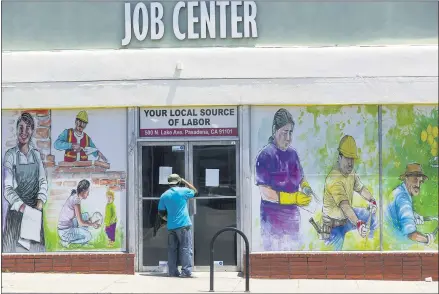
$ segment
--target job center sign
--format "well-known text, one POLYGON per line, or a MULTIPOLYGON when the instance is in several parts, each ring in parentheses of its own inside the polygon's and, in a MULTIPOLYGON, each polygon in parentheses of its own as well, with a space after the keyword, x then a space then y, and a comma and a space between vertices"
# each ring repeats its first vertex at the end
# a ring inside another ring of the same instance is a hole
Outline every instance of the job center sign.
POLYGON ((139 2, 135 4, 125 3, 124 12, 124 29, 125 35, 121 42, 122 46, 128 46, 133 38, 139 41, 143 41, 147 39, 154 40, 161 40, 167 30, 172 31, 175 38, 179 40, 192 39, 214 39, 218 38, 225 39, 230 38, 234 39, 253 38, 257 38, 258 34, 256 18, 257 16, 257 7, 255 1, 178 1, 172 8, 167 10, 161 2, 139 2), (172 18, 172 24, 168 23, 172 18))
POLYGON ((140 137, 176 137, 195 136, 199 137, 220 136, 238 136, 237 119, 237 107, 208 107, 204 108, 198 107, 185 107, 183 108, 143 108, 140 112, 140 137))

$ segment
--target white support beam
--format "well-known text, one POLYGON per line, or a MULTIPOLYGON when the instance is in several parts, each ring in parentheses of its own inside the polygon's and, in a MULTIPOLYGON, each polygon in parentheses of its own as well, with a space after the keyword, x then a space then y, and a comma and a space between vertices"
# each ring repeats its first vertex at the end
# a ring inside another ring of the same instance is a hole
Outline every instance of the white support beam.
POLYGON ((3 63, 2 108, 7 109, 21 108, 88 107, 103 107, 193 105, 332 104, 438 103, 438 46, 391 46, 384 47, 306 48, 224 48, 168 49, 74 51, 44 52, 2 52, 3 63), (182 69, 177 69, 178 64, 182 69))

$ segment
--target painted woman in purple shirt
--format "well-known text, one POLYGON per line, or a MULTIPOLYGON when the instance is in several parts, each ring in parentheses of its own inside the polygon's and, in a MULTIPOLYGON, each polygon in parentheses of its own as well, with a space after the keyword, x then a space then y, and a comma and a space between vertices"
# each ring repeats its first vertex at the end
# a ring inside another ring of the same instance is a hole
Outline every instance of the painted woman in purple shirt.
POLYGON ((298 250, 300 246, 299 238, 300 222, 300 215, 299 206, 308 206, 315 195, 305 179, 304 174, 297 152, 290 146, 292 139, 292 135, 295 123, 291 114, 285 109, 279 109, 274 116, 272 127, 272 134, 267 145, 262 148, 256 159, 256 184, 259 188, 261 195, 261 205, 260 209, 261 227, 261 235, 265 251, 281 251, 298 250))

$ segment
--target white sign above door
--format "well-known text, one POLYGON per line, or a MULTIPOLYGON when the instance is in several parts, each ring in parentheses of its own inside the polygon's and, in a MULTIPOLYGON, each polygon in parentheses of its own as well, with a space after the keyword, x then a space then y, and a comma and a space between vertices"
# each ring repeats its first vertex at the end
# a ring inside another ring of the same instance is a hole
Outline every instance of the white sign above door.
POLYGON ((237 107, 231 107, 226 106, 222 107, 190 107, 168 108, 140 108, 140 128, 139 137, 185 137, 189 136, 196 137, 238 136, 237 117, 237 107))

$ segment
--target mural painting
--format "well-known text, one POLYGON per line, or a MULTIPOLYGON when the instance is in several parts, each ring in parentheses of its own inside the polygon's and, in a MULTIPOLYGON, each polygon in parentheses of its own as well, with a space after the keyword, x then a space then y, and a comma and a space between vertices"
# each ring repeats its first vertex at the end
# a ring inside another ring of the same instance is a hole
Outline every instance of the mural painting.
POLYGON ((268 144, 264 146, 257 156, 255 178, 261 197, 260 213, 261 221, 261 235, 265 250, 279 250, 279 241, 285 238, 290 245, 299 244, 300 216, 299 206, 305 208, 309 206, 313 197, 316 198, 309 184, 306 180, 300 160, 297 151, 291 147, 292 137, 295 124, 291 113, 284 109, 280 109, 274 115, 271 135, 268 140, 268 144))
POLYGON ((47 200, 48 192, 48 182, 40 151, 36 149, 32 141, 35 130, 35 121, 31 114, 27 112, 23 112, 18 117, 12 129, 16 136, 16 141, 15 146, 8 148, 4 156, 3 168, 4 170, 4 198, 6 199, 8 208, 6 212, 5 223, 2 240, 3 252, 27 252, 25 251, 38 252, 45 251, 45 237, 43 223, 43 207, 47 200))
POLYGON ((74 128, 65 129, 58 137, 54 144, 55 149, 58 150, 64 151, 64 162, 87 161, 90 155, 94 156, 98 161, 107 162, 107 160, 103 154, 96 147, 92 140, 84 131, 88 123, 88 115, 86 111, 80 111, 77 115, 74 124, 74 128))
POLYGON ((378 148, 378 106, 334 107, 292 107, 287 109, 271 107, 255 107, 252 112, 253 125, 258 127, 257 135, 252 137, 252 153, 256 159, 254 167, 253 216, 255 232, 259 230, 261 234, 253 233, 253 248, 257 251, 326 250, 379 250, 378 185, 379 181, 378 148))
POLYGON ((2 146, 8 148, 3 157, 4 191, 2 199, 7 209, 2 210, 4 220, 3 233, 3 252, 25 252, 87 250, 124 250, 125 246, 125 216, 126 144, 120 138, 126 138, 126 110, 83 110, 79 111, 67 110, 54 110, 2 111, 2 146), (113 118, 110 125, 106 122, 109 115, 113 118), (110 161, 115 169, 110 171, 110 161), (109 161, 103 154, 109 154, 109 161), (89 134, 83 132, 87 128, 89 134), (52 144, 52 138, 57 138, 52 144))
POLYGON ((345 236, 348 232, 358 230, 359 235, 364 238, 373 238, 377 225, 376 219, 377 203, 373 196, 367 188, 362 182, 359 175, 355 172, 354 168, 355 162, 358 158, 358 149, 354 138, 349 135, 345 135, 341 140, 337 151, 339 152, 337 162, 325 180, 322 215, 322 228, 315 226, 317 232, 321 235, 321 239, 325 240, 325 245, 332 245, 335 250, 342 250, 345 236), (354 194, 358 195, 368 202, 367 208, 357 207, 353 207, 353 200, 354 194))
POLYGON ((438 108, 433 106, 384 106, 383 111, 383 121, 382 125, 383 131, 383 201, 384 215, 383 250, 438 250, 438 244, 437 236, 438 228, 438 108))

